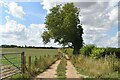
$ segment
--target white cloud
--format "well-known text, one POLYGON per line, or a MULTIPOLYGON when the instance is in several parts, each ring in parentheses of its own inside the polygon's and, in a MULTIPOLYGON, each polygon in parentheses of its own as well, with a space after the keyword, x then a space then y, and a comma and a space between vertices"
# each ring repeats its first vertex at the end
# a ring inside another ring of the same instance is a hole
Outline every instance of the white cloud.
POLYGON ((6 24, 4 25, 0 25, 0 32, 4 32, 2 33, 7 32, 15 32, 22 31, 25 27, 25 26, 21 24, 16 24, 18 23, 14 20, 10 20, 9 16, 7 16, 5 17, 6 21, 6 24))
MULTIPOLYGON (((5 20, 6 18, 6 23, 4 25, 0 25, 0 39, 3 41, 0 41, 0 45, 3 44, 12 44, 23 45, 38 46, 44 46, 44 44, 43 45, 42 37, 41 39, 42 33, 43 33, 45 28, 45 24, 31 24, 28 26, 26 26, 22 24, 18 24, 15 20, 11 20, 8 15, 7 17, 6 15, 5 20)), ((56 44, 58 43, 54 43, 53 41, 51 42, 46 45, 45 46, 53 46, 59 47, 60 46, 56 44)))
POLYGON ((56 2, 55 4, 54 1, 48 0, 42 0, 44 1, 40 3, 43 5, 43 9, 46 9, 48 14, 49 12, 50 14, 50 9, 55 6, 56 6, 56 2))
POLYGON ((108 18, 112 21, 116 20, 118 17, 118 8, 114 8, 110 13, 107 14, 111 17, 108 18))
POLYGON ((118 47, 118 41, 117 43, 118 38, 116 37, 112 37, 108 34, 105 34, 107 31, 111 29, 117 25, 118 17, 118 12, 117 7, 111 6, 108 2, 104 3, 102 2, 101 4, 97 3, 88 8, 83 10, 83 13, 81 10, 81 15, 84 17, 81 19, 81 23, 84 24, 83 27, 85 34, 87 34, 86 37, 89 37, 87 36, 91 35, 91 39, 87 38, 84 38, 84 40, 88 42, 85 43, 88 44, 92 42, 92 44, 96 44, 97 46, 101 46, 108 47, 106 46, 114 47, 118 47), (89 12, 87 11, 88 9, 89 11, 89 12), (85 25, 87 26, 84 26, 85 25))
POLYGON ((7 4, 8 8, 8 12, 7 10, 6 12, 14 16, 15 17, 19 18, 23 18, 26 13, 24 12, 22 6, 20 6, 16 3, 15 2, 11 2, 7 4))
POLYGON ((120 42, 119 41, 120 38, 118 36, 118 31, 115 36, 112 37, 105 34, 96 34, 98 35, 94 34, 90 35, 85 35, 83 36, 85 40, 84 41, 89 44, 94 44, 98 46, 99 47, 119 47, 120 42), (95 39, 94 40, 94 38, 95 38, 95 39))
MULTIPOLYGON (((2 42, 10 44, 14 43, 12 42, 18 42, 20 39, 24 39, 25 40, 26 39, 25 32, 26 26, 21 24, 19 24, 14 20, 10 20, 9 16, 4 17, 6 18, 6 23, 4 25, 0 25, 0 36, 2 40, 2 42), (18 41, 17 41, 17 40, 18 40, 18 41)), ((2 44, 2 43, 1 42, 1 44, 2 44)), ((18 44, 19 43, 17 43, 17 44, 18 44)))
POLYGON ((24 17, 26 13, 24 11, 22 6, 20 6, 15 2, 5 2, 0 0, 0 6, 4 6, 7 7, 8 10, 5 10, 6 13, 10 14, 15 17, 19 18, 23 18, 24 17))
POLYGON ((0 6, 6 6, 7 5, 4 1, 0 0, 0 6))
POLYGON ((45 25, 43 24, 32 24, 26 29, 26 33, 28 45, 37 45, 41 46, 42 45, 43 47, 43 44, 41 36, 45 28, 45 25))

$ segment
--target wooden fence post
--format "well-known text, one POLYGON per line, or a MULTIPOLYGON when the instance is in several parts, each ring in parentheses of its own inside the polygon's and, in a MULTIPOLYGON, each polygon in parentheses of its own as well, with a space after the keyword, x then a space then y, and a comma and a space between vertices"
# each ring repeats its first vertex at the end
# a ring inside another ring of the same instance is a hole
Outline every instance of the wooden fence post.
POLYGON ((28 59, 28 67, 31 73, 31 56, 29 56, 28 59))
POLYGON ((22 52, 21 57, 21 65, 22 69, 20 70, 22 70, 22 74, 26 73, 25 72, 25 59, 24 52, 22 52))

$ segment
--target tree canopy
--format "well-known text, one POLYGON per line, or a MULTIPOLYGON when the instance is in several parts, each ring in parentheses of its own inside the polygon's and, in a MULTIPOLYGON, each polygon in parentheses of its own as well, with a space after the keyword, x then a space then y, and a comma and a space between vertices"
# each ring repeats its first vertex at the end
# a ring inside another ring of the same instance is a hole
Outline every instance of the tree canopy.
POLYGON ((54 42, 59 42, 59 44, 62 44, 64 46, 69 45, 67 46, 72 46, 74 49, 73 53, 76 54, 80 53, 79 52, 79 50, 83 45, 83 37, 82 39, 83 29, 79 19, 79 14, 80 10, 76 7, 75 7, 73 3, 66 3, 68 4, 63 5, 65 6, 59 5, 56 6, 51 9, 50 8, 50 12, 47 16, 45 22, 46 26, 44 26, 48 29, 45 31, 44 32, 42 36, 43 40, 43 41, 45 44, 51 41, 50 40, 50 39, 54 39, 54 42))

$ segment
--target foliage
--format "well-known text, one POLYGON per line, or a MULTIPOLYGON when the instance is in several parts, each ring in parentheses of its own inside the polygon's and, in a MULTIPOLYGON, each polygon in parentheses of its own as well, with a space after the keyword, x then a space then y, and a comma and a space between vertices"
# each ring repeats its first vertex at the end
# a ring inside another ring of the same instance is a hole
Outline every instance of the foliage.
POLYGON ((106 48, 99 48, 94 45, 87 45, 83 46, 80 50, 80 53, 88 56, 96 58, 101 58, 99 57, 105 56, 105 53, 106 55, 108 51, 109 53, 110 49, 106 48))
POLYGON ((51 41, 50 40, 50 39, 54 39, 54 42, 59 42, 57 43, 64 45, 62 46, 66 46, 66 45, 74 47, 74 49, 75 51, 73 52, 77 54, 79 49, 81 48, 83 44, 83 40, 82 37, 83 31, 82 27, 80 23, 79 16, 79 9, 76 7, 75 7, 73 3, 68 3, 63 6, 59 5, 58 4, 55 8, 54 6, 50 11, 52 12, 47 15, 45 25, 46 23, 46 29, 48 30, 44 31, 44 32, 42 36, 43 40, 43 41, 45 44, 51 41))
POLYGON ((116 56, 116 57, 120 58, 120 48, 108 48, 110 47, 106 48, 105 54, 110 55, 111 54, 115 54, 116 56))
POLYGON ((87 45, 83 46, 80 50, 80 53, 85 55, 98 58, 106 55, 115 54, 116 56, 116 57, 120 58, 120 53, 119 55, 120 51, 120 48, 99 48, 93 45, 87 45))
POLYGON ((92 49, 96 47, 93 45, 87 45, 83 46, 80 50, 80 53, 85 55, 89 55, 88 56, 92 53, 92 49))
POLYGON ((98 48, 93 48, 91 53, 90 56, 95 58, 99 58, 104 54, 105 50, 106 49, 98 48))
POLYGON ((66 78, 66 74, 65 76, 66 71, 66 67, 67 63, 65 58, 62 58, 60 63, 57 68, 57 74, 58 78, 66 78))

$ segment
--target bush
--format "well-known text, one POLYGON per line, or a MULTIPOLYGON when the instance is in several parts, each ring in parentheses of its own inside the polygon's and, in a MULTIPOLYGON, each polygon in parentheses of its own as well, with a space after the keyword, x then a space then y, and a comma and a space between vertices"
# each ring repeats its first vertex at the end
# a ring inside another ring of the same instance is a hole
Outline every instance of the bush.
POLYGON ((92 53, 92 49, 96 47, 93 45, 85 45, 87 46, 83 46, 80 50, 80 53, 85 55, 89 55, 88 56, 92 53))
POLYGON ((115 52, 116 57, 119 58, 120 58, 120 48, 106 48, 105 54, 110 55, 110 54, 114 54, 115 52))
POLYGON ((91 57, 98 58, 102 57, 103 53, 104 55, 105 49, 99 48, 93 48, 90 55, 91 57))

